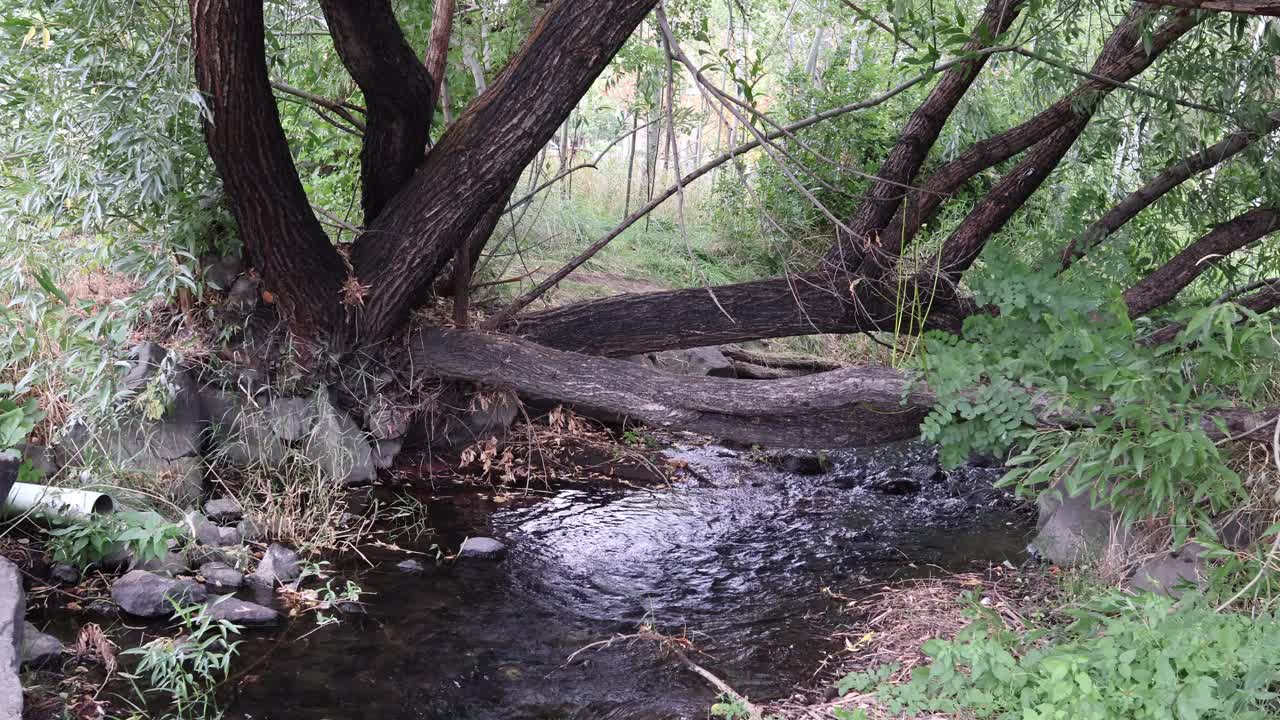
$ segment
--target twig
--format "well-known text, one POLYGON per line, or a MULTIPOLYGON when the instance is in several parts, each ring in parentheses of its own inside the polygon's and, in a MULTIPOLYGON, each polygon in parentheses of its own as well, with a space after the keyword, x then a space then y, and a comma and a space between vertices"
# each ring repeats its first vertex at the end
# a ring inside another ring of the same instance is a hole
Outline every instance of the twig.
POLYGON ((344 101, 338 101, 299 89, 276 80, 271 80, 271 87, 276 90, 306 100, 311 103, 334 113, 348 122, 362 133, 365 131, 366 127, 364 122, 353 115, 350 111, 365 112, 364 108, 344 101))

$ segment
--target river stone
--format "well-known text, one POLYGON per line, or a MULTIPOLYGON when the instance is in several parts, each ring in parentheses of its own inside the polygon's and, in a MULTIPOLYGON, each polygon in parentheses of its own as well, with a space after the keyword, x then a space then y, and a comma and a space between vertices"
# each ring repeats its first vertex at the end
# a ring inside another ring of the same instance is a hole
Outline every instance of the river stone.
POLYGON ((225 497, 210 500, 204 504, 204 514, 213 521, 219 524, 224 524, 234 523, 243 517, 243 508, 235 498, 225 497))
POLYGON ((246 518, 237 523, 236 528, 239 532, 243 541, 253 542, 263 539, 265 536, 261 527, 251 518, 246 518))
POLYGON ((299 556, 296 552, 282 545, 273 543, 267 549, 257 569, 249 578, 252 582, 269 587, 279 582, 286 583, 297 579, 301 573, 301 565, 299 556))
POLYGON ((494 539, 486 537, 470 537, 463 542, 458 553, 458 557, 463 558, 494 559, 500 558, 505 554, 506 546, 494 539))
POLYGON ((408 559, 397 563, 396 567, 401 571, 411 573, 419 573, 424 571, 424 567, 417 559, 408 559))
POLYGON ((375 467, 381 469, 387 469, 392 467, 395 459, 401 451, 403 447, 403 441, 398 438, 394 439, 375 440, 372 460, 375 467))
POLYGON ((184 525, 189 535, 200 545, 222 546, 220 528, 202 514, 196 511, 191 511, 186 514, 184 525))
POLYGON ((1201 556, 1203 548, 1195 543, 1189 543, 1178 551, 1170 551, 1148 559, 1141 564, 1130 581, 1130 586, 1138 590, 1164 594, 1174 598, 1180 597, 1187 587, 1202 589, 1207 585, 1205 564, 1201 556))
POLYGON ((64 650, 63 644, 55 637, 41 632, 28 621, 24 626, 22 649, 22 661, 25 666, 32 668, 42 668, 53 664, 60 660, 64 650))
POLYGON ((731 378, 736 377, 732 364, 718 348, 714 346, 656 352, 650 356, 654 365, 657 369, 676 374, 694 376, 710 376, 731 378))
POLYGON ((191 580, 176 580, 159 576, 143 570, 134 570, 119 578, 111 585, 111 598, 127 613, 140 617, 168 617, 174 613, 174 603, 181 605, 197 604, 206 601, 207 593, 203 587, 191 580))
POLYGON ((7 559, 0 557, 0 720, 21 720, 23 704, 22 690, 18 675, 20 667, 23 647, 25 600, 19 568, 7 559))
POLYGON ((887 495, 905 495, 917 493, 921 490, 921 483, 913 477, 890 472, 874 476, 865 486, 869 489, 887 495))
POLYGON ((825 455, 814 453, 796 452, 782 454, 776 457, 776 461, 781 469, 785 472, 805 476, 813 476, 823 474, 829 470, 829 461, 825 455))
POLYGON ((46 479, 54 477, 62 468, 55 453, 49 448, 43 445, 32 443, 20 443, 14 448, 24 460, 31 463, 31 467, 40 473, 41 477, 46 479))
POLYGON ((68 563, 62 562, 57 562, 52 565, 49 570, 50 578, 61 585, 75 585, 79 583, 81 578, 81 573, 76 567, 68 563))
POLYGON ((369 482, 376 478, 376 470, 372 457, 372 448, 364 433, 347 414, 334 407, 330 402, 326 391, 320 390, 314 397, 315 421, 305 442, 303 451, 305 456, 327 476, 342 486, 351 486, 369 482))
POLYGON ((277 624, 280 619, 279 613, 273 609, 267 607, 230 596, 224 596, 210 601, 206 606, 208 613, 214 618, 228 621, 240 626, 265 626, 277 624))
POLYGON ((1087 489, 1075 496, 1069 496, 1060 482, 1040 495, 1038 502, 1040 511, 1037 534, 1032 544, 1037 554, 1056 565, 1068 568, 1084 564, 1116 554, 1122 554, 1132 541, 1131 531, 1118 514, 1105 506, 1094 507, 1087 489))
POLYGON ((224 310, 233 318, 243 319, 252 313, 256 308, 260 298, 260 282, 249 275, 242 275, 234 281, 223 303, 224 310))
POLYGON ((142 570, 159 575, 172 577, 186 573, 190 568, 187 558, 182 553, 169 549, 162 556, 148 558, 145 562, 131 556, 129 570, 142 570))
POLYGON ((199 573, 204 579, 205 584, 208 588, 216 591, 233 590, 240 587, 244 581, 244 574, 238 570, 224 563, 218 562, 209 562, 200 566, 199 573))
POLYGON ((205 280, 208 285, 220 291, 226 291, 232 288, 242 269, 242 263, 241 258, 233 254, 219 257, 213 254, 205 259, 205 280))

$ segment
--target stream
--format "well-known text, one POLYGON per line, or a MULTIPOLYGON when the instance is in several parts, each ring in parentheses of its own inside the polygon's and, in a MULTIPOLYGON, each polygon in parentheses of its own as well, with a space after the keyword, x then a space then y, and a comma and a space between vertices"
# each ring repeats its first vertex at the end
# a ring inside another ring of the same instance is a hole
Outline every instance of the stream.
POLYGON ((753 700, 781 697, 808 681, 835 644, 827 638, 841 619, 825 586, 842 593, 868 592, 888 578, 970 569, 975 561, 1022 562, 1032 514, 989 485, 1001 471, 974 466, 943 473, 931 447, 905 443, 866 451, 832 452, 826 471, 809 474, 783 471, 740 452, 712 446, 673 449, 696 476, 666 489, 564 489, 549 496, 499 504, 478 493, 449 495, 431 501, 434 534, 421 541, 454 549, 466 535, 489 535, 509 546, 502 561, 465 558, 414 573, 396 568, 403 554, 366 554, 374 566, 356 577, 369 596, 367 621, 320 628, 303 621, 277 635, 251 634, 239 650, 247 666, 228 718, 524 720, 535 718, 614 719, 705 718, 716 693, 680 664, 659 657, 654 643, 618 641, 571 655, 585 646, 649 624, 664 634, 686 635, 697 646, 696 660, 753 700))

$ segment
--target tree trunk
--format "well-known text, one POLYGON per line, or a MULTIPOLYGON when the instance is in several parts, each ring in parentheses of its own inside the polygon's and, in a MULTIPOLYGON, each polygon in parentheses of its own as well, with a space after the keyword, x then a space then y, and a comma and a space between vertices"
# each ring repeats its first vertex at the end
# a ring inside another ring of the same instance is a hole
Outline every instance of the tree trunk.
POLYGON ((294 166, 270 85, 265 58, 263 12, 261 3, 228 3, 211 0, 190 0, 197 82, 209 111, 204 127, 208 148, 217 169, 248 254, 294 334, 320 341, 339 330, 338 298, 346 273, 345 266, 312 211, 294 166))

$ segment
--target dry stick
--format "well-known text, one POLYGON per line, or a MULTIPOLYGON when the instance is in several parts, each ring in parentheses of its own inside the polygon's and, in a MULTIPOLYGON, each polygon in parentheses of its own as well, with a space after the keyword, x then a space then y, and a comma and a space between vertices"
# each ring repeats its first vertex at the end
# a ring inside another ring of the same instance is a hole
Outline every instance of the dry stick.
POLYGON ((305 100, 313 104, 330 111, 342 118, 363 133, 366 128, 365 123, 351 114, 350 109, 364 114, 365 108, 343 101, 338 101, 293 87, 282 82, 273 80, 270 84, 272 88, 285 93, 305 100))
MULTIPOLYGON (((634 224, 676 193, 679 188, 674 184, 625 219, 620 224, 527 293, 487 320, 481 328, 488 330, 494 330, 543 295, 596 254, 634 224)), ((997 46, 976 51, 937 64, 930 69, 874 97, 824 111, 786 126, 786 132, 794 132, 838 116, 880 105, 905 91, 954 66, 981 56, 1014 51, 1018 46, 997 46)), ((752 140, 732 148, 685 175, 680 181, 680 185, 687 185, 723 164, 760 146, 761 142, 752 140)), ((763 136, 769 139, 780 139, 787 133, 776 131, 763 136)))

